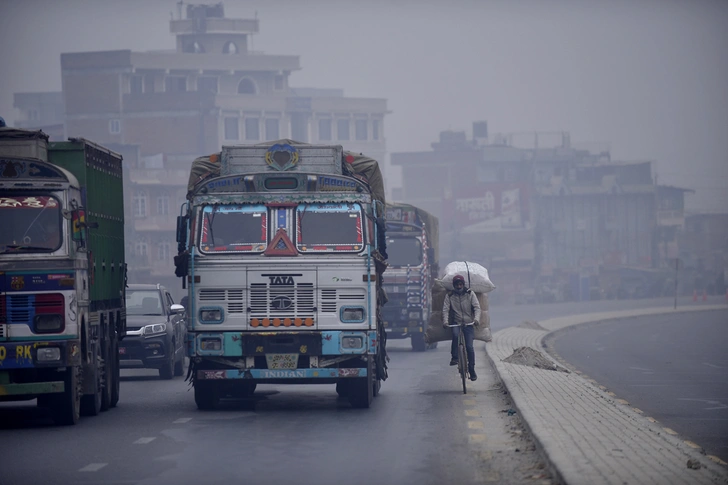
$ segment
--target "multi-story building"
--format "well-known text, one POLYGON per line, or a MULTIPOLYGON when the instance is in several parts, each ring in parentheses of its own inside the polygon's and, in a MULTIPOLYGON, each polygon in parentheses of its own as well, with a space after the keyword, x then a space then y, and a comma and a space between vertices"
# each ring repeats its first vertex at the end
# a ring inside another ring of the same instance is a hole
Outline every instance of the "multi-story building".
MULTIPOLYGON (((172 258, 176 253, 174 238, 175 218, 185 197, 191 162, 196 157, 220 151, 221 146, 288 138, 304 142, 337 144, 383 161, 385 156, 384 117, 388 112, 385 99, 345 97, 341 89, 291 88, 289 81, 291 74, 301 68, 298 56, 268 55, 250 50, 250 36, 258 32, 258 19, 235 19, 225 17, 223 4, 213 5, 187 5, 184 19, 181 11, 170 23, 170 31, 176 38, 176 49, 172 51, 135 52, 126 50, 61 54, 62 98, 65 109, 63 137, 81 136, 106 145, 113 144, 139 146, 139 156, 134 163, 128 163, 129 173, 127 225, 133 227, 126 258, 135 263, 134 270, 147 278, 177 288, 172 258)), ((21 112, 20 119, 29 120, 33 102, 15 102, 21 112)))
POLYGON ((654 185, 651 161, 625 162, 612 161, 608 150, 593 152, 572 147, 568 133, 528 135, 529 144, 523 144, 524 136, 502 135, 488 136, 485 122, 476 122, 473 126, 474 140, 468 140, 464 132, 444 132, 430 152, 392 153, 392 164, 403 168, 403 201, 424 207, 440 217, 442 255, 445 261, 468 259, 483 263, 497 275, 500 296, 517 301, 643 296, 662 292, 659 270, 673 257, 677 233, 682 224, 684 189, 654 185))

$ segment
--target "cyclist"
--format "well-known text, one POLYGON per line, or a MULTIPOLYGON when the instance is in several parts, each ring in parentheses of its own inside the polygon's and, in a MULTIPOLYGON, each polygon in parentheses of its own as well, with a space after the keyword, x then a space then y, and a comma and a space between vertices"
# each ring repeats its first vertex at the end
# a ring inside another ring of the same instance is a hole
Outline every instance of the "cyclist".
MULTIPOLYGON (((463 276, 457 274, 453 279, 454 290, 448 293, 445 298, 443 308, 443 326, 447 328, 449 324, 473 323, 478 326, 481 313, 481 309, 475 293, 465 286, 465 280, 463 276)), ((452 327, 451 366, 458 365, 458 339, 460 331, 464 331, 468 361, 468 372, 472 381, 476 381, 474 346, 474 326, 466 326, 464 327, 452 327)))

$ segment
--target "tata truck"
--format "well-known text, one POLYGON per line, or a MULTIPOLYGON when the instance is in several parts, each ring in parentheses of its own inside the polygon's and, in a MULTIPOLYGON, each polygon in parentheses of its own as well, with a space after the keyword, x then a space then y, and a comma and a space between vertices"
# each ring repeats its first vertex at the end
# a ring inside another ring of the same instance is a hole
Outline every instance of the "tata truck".
POLYGON ((45 133, 4 127, 0 132, 0 400, 37 400, 38 406, 49 408, 56 423, 64 425, 76 424, 81 414, 94 415, 116 405, 119 399, 119 341, 125 334, 125 265, 123 228, 122 159, 120 155, 89 141, 80 138, 62 142, 49 142, 45 133))
POLYGON ((256 145, 224 146, 220 153, 198 159, 192 165, 188 198, 178 222, 177 275, 183 277, 188 290, 188 314, 187 353, 190 359, 189 375, 198 409, 213 409, 222 397, 248 398, 259 384, 335 384, 339 396, 346 396, 353 407, 368 408, 387 376, 387 358, 380 310, 385 298, 380 282, 386 265, 383 254, 384 236, 384 185, 377 162, 365 156, 344 151, 341 146, 311 145, 290 140, 282 140, 256 145))
POLYGON ((438 273, 438 219, 423 209, 405 203, 393 203, 386 206, 386 235, 388 259, 388 267, 384 277, 384 287, 389 302, 383 309, 384 324, 388 338, 397 339, 410 339, 413 351, 424 351, 437 345, 428 345, 425 340, 425 331, 430 318, 431 308, 431 287, 438 273))

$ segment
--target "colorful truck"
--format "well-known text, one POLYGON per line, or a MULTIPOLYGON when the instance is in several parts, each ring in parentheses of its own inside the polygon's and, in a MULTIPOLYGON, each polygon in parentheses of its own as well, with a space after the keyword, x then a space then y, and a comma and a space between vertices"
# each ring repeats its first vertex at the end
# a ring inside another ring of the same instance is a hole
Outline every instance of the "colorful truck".
POLYGON ((292 383, 336 384, 336 391, 355 407, 368 408, 387 375, 387 360, 380 308, 384 301, 381 280, 385 266, 383 250, 384 185, 376 160, 344 151, 341 146, 311 145, 286 139, 258 145, 224 146, 220 153, 197 159, 192 166, 188 202, 178 220, 178 240, 177 275, 183 277, 188 288, 189 302, 187 353, 190 358, 189 378, 193 381, 195 401, 199 409, 213 409, 221 398, 250 396, 259 383, 279 384, 292 383))
POLYGON ((386 209, 386 231, 388 260, 388 267, 384 277, 384 287, 388 300, 383 309, 383 317, 388 338, 399 339, 410 338, 412 349, 416 351, 423 351, 436 345, 429 346, 425 341, 425 333, 432 309, 430 299, 432 284, 438 273, 438 218, 420 208, 405 203, 390 203, 386 209))
POLYGON ((122 172, 122 156, 82 138, 50 143, 43 132, 0 127, 0 284, 0 400, 28 400, 37 398, 39 407, 48 407, 57 424, 75 424, 81 414, 94 415, 116 405, 119 399, 118 341, 125 335, 125 284, 126 266, 124 258, 122 172))

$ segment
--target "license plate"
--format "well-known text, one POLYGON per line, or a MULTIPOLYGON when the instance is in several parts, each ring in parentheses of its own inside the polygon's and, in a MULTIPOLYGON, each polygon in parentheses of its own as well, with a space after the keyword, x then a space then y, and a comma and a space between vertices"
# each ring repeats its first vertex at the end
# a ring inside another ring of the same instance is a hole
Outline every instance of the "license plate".
POLYGON ((296 369, 297 367, 299 354, 266 354, 266 358, 267 364, 268 369, 296 369))
POLYGON ((119 354, 121 355, 125 355, 126 353, 126 348, 124 347, 119 347, 119 354))

